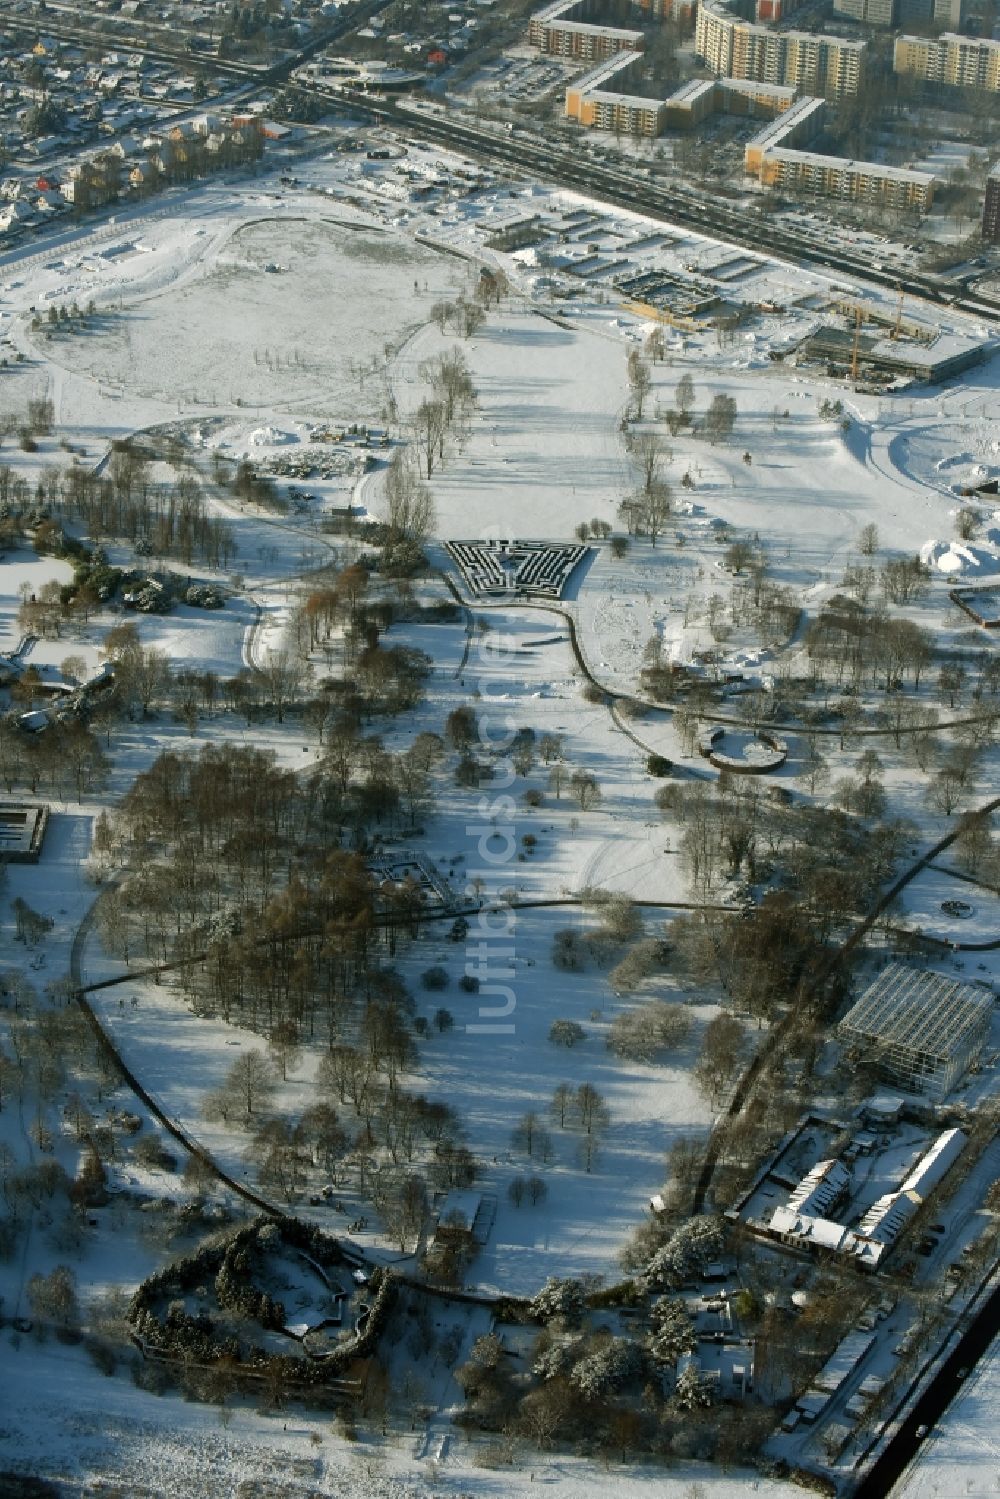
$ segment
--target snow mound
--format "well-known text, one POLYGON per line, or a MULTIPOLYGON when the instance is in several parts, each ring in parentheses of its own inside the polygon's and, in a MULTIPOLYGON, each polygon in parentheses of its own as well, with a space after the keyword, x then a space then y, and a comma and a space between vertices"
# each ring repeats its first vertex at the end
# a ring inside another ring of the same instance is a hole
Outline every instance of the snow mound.
POLYGON ((921 561, 933 571, 952 576, 965 574, 996 563, 996 557, 982 548, 973 548, 957 542, 930 540, 920 550, 921 561))
POLYGON ((934 466, 937 471, 942 472, 954 468, 971 464, 975 461, 971 452, 966 451, 948 456, 937 461, 934 466))
POLYGON ((287 431, 269 426, 265 426, 254 430, 250 435, 249 441, 252 446, 259 447, 285 445, 297 442, 299 439, 296 433, 287 431))

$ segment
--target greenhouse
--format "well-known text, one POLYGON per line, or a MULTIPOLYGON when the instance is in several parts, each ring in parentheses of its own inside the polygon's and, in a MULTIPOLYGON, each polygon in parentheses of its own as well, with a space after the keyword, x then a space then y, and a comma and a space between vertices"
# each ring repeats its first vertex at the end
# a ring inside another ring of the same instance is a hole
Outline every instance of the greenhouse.
POLYGON ((842 1021, 838 1030, 845 1042, 873 1055, 884 1074, 902 1088, 943 1099, 977 1060, 989 1029, 993 1004, 992 991, 960 982, 936 972, 919 970, 894 962, 869 986, 842 1021))

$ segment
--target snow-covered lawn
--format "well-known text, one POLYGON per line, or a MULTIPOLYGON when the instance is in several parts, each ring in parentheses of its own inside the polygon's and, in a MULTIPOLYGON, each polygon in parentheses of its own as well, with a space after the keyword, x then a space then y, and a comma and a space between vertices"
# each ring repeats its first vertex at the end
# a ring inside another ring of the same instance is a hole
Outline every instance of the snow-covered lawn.
POLYGON ((997 1473, 1000 1468, 1000 1444, 996 1436, 996 1420, 1000 1402, 1000 1351, 994 1347, 977 1365, 964 1388, 921 1447, 918 1456, 902 1476, 892 1491, 892 1499, 990 1499, 996 1492, 997 1473))
MULTIPOLYGON (((579 273, 591 251, 710 274, 729 253, 704 238, 523 183, 416 202, 396 165, 331 155, 308 163, 309 183, 280 202, 276 169, 255 183, 200 186, 89 241, 83 234, 13 268, 0 296, 0 328, 25 361, 4 371, 9 410, 47 391, 58 429, 33 453, 3 453, 33 490, 69 439, 99 465, 115 436, 179 422, 200 453, 274 460, 318 417, 394 426, 392 396, 404 420, 423 397, 420 361, 458 343, 480 395, 466 440, 433 475, 437 539, 515 536, 568 540, 579 522, 610 521, 639 477, 621 442, 628 351, 642 348, 651 324, 616 298, 604 269, 579 273), (514 292, 471 339, 444 338, 427 319, 434 301, 473 290, 479 257, 506 266, 514 292), (565 227, 547 274, 538 256, 502 257, 486 244, 501 228, 535 213, 565 227), (100 316, 86 333, 32 331, 31 309, 96 298, 100 316), (415 233, 467 258, 435 253, 415 233)), ((980 533, 966 554, 952 548, 960 488, 999 471, 1000 373, 996 357, 947 388, 876 398, 769 360, 769 351, 816 325, 831 289, 823 275, 751 256, 739 294, 777 306, 725 349, 711 331, 666 332, 666 357, 654 366, 646 422, 674 403, 678 379, 693 375, 697 415, 720 393, 734 397, 738 414, 732 440, 714 447, 686 430, 671 441, 665 471, 675 496, 674 518, 656 546, 633 539, 623 560, 599 542, 564 599, 592 672, 615 691, 635 691, 649 640, 678 663, 715 648, 719 666, 760 682, 803 666, 801 638, 767 648, 744 631, 715 642, 706 617, 712 595, 727 596, 726 535, 761 538, 771 579, 814 612, 837 591, 866 524, 876 525, 883 557, 923 550, 937 570, 929 598, 906 612, 950 646, 969 624, 947 603, 945 563, 976 583, 1000 570, 1000 538, 988 500, 980 533), (819 414, 823 398, 844 400, 843 421, 819 414)), ((711 1113, 691 1082, 691 1064, 713 1005, 664 981, 640 994, 690 1002, 692 1037, 658 1066, 618 1062, 604 1046, 608 1024, 623 1005, 599 968, 564 974, 551 965, 552 932, 588 921, 576 908, 520 911, 509 933, 512 1031, 479 1032, 487 999, 457 990, 469 954, 433 925, 398 960, 425 1017, 447 1005, 456 1027, 422 1041, 420 1066, 405 1084, 455 1105, 484 1169, 481 1190, 498 1198, 497 1221, 469 1279, 503 1291, 532 1291, 548 1274, 616 1274, 619 1247, 664 1179, 664 1155, 679 1134, 705 1132, 711 1113), (578 1136, 551 1123, 553 1160, 532 1162, 511 1147, 511 1129, 528 1109, 544 1114, 556 1084, 585 1081, 605 1094, 612 1118, 590 1172, 577 1156, 578 1136), (506 1196, 512 1176, 538 1173, 549 1191, 544 1204, 515 1208, 506 1196), (553 1018, 579 1020, 586 1038, 570 1051, 547 1041, 553 1018), (420 972, 440 961, 451 976, 443 994, 423 991, 420 972)), ((510 792, 461 789, 443 775, 417 847, 459 891, 485 866, 490 890, 543 901, 602 885, 650 902, 686 899, 677 827, 658 812, 642 745, 680 761, 683 751, 666 712, 649 712, 627 737, 604 704, 586 701, 563 621, 549 611, 475 608, 488 624, 467 643, 463 626, 401 621, 388 639, 426 649, 435 666, 424 704, 372 730, 397 752, 467 702, 501 726, 561 735, 567 764, 595 775, 603 801, 585 810, 549 789, 547 768, 537 764, 510 792), (489 862, 510 823, 509 856, 489 862)), ((9 1340, 0 1359, 3 1461, 30 1458, 75 1481, 96 1473, 168 1495, 235 1493, 242 1478, 294 1476, 319 1493, 402 1497, 425 1490, 410 1443, 360 1458, 297 1415, 282 1425, 242 1409, 224 1431, 209 1410, 101 1378, 78 1350, 9 1340)), ((351 499, 380 515, 383 466, 362 475, 354 452, 303 515, 274 520, 222 496, 212 501, 233 525, 244 592, 215 614, 186 608, 137 620, 143 640, 164 650, 173 664, 227 675, 284 647, 299 577, 334 556, 316 512, 351 499)), ((41 864, 10 871, 2 935, 11 938, 14 895, 55 920, 43 967, 7 940, 5 962, 41 982, 65 974, 71 937, 94 894, 84 872, 93 818, 163 751, 222 741, 272 748, 284 766, 312 765, 320 748, 298 723, 255 725, 217 711, 189 734, 168 715, 121 727, 107 796, 77 807, 55 804, 41 864)), ((192 1016, 171 986, 140 982, 96 1000, 115 1039, 152 1094, 237 1176, 248 1173, 243 1132, 203 1119, 204 1100, 256 1035, 192 1016)), ((754 1477, 678 1468, 607 1473, 561 1457, 497 1475, 476 1469, 459 1441, 432 1483, 450 1492, 526 1496, 542 1481, 577 1499, 605 1493, 682 1495, 693 1479, 708 1480, 712 1499, 787 1492, 754 1477)), ((85 1252, 83 1293, 145 1275, 153 1257, 110 1212, 85 1252)), ((879 741, 891 811, 914 818, 917 844, 940 836, 948 821, 929 809, 925 782, 885 738, 879 741)), ((0 562, 0 650, 17 645, 18 589, 70 578, 68 565, 20 551, 0 562)), ((52 667, 72 653, 95 665, 102 635, 119 616, 103 610, 81 634, 34 645, 34 661, 52 667)), ((908 920, 936 931, 941 900, 966 888, 930 871, 903 898, 908 920)), ((315 1052, 279 1088, 275 1106, 291 1115, 311 1102, 315 1052)), ((974 890, 975 917, 940 934, 996 936, 992 897, 974 890)), ((414 147, 406 168, 427 178, 465 170, 456 159, 414 147)), ((864 744, 821 744, 835 778, 849 770, 864 744)), ((84 962, 90 981, 118 970, 92 938, 84 962)), ((988 752, 970 796, 984 797, 995 779, 997 751, 988 752)), ((11 1109, 3 1123, 20 1159, 28 1139, 11 1109)), ((795 735, 779 783, 798 774, 804 749, 795 735)), ((965 976, 997 973, 993 954, 966 962, 965 976)), ((336 1230, 347 1223, 325 1208, 312 1210, 336 1230)), ((434 582, 418 590, 427 603, 445 597, 434 582)), ((665 915, 646 910, 646 931, 659 931, 665 915)), ((21 1265, 3 1281, 20 1292, 21 1265)), ((344 1192, 349 1214, 368 1205, 344 1192)))
MULTIPOLYGON (((666 1179, 666 1152, 680 1135, 703 1135, 713 1116, 690 1075, 703 1025, 718 1012, 714 1004, 691 1003, 692 1032, 687 1042, 653 1065, 617 1059, 605 1046, 610 1023, 622 1010, 656 997, 685 1003, 692 997, 662 981, 629 1000, 615 998, 605 972, 591 967, 583 973, 558 972, 551 963, 551 940, 555 929, 581 925, 577 912, 520 912, 504 944, 513 951, 509 976, 501 981, 513 991, 514 1003, 502 1026, 492 1023, 482 1004, 499 1005, 500 999, 461 994, 454 987, 465 951, 445 942, 422 941, 408 956, 403 970, 417 979, 416 968, 441 962, 453 979, 446 992, 418 995, 420 1011, 430 1018, 441 1004, 455 1016, 455 1030, 422 1044, 421 1085, 430 1095, 451 1103, 466 1123, 469 1140, 485 1167, 476 1189, 498 1196, 497 1219, 488 1243, 468 1273, 471 1281, 488 1289, 522 1294, 552 1275, 589 1273, 618 1278, 617 1256, 630 1230, 649 1213, 649 1200, 666 1179), (608 1103, 611 1121, 589 1173, 581 1158, 581 1135, 572 1128, 561 1129, 548 1115, 549 1100, 560 1083, 575 1089, 582 1081, 594 1084, 608 1103), (554 1160, 546 1165, 511 1146, 511 1130, 526 1112, 535 1111, 552 1134, 554 1160), (549 1192, 543 1205, 514 1207, 505 1196, 512 1178, 540 1174, 549 1192), (582 1025, 586 1038, 569 1049, 548 1041, 550 1024, 558 1017, 582 1025)), ((469 938, 476 942, 475 920, 469 938)))
POLYGON ((105 387, 127 391, 131 399, 195 402, 211 407, 280 408, 339 416, 356 408, 358 367, 383 356, 384 343, 400 338, 401 330, 426 318, 430 304, 451 289, 456 271, 440 255, 376 228, 343 227, 314 212, 307 218, 258 219, 234 229, 230 239, 190 278, 128 308, 91 334, 58 338, 42 348, 67 368, 105 387))
MULTIPOLYGON (((551 966, 552 937, 557 928, 591 924, 578 909, 558 908, 513 912, 509 933, 504 915, 492 915, 481 929, 473 916, 467 945, 447 940, 448 921, 431 924, 395 959, 429 1022, 440 1005, 454 1013, 455 1030, 420 1042, 420 1066, 405 1085, 453 1104, 485 1173, 477 1188, 499 1199, 497 1226, 471 1273, 473 1281, 502 1291, 529 1292, 555 1273, 617 1274, 617 1253, 665 1178, 665 1155, 678 1135, 706 1131, 712 1114, 690 1079, 701 1030, 716 1008, 664 981, 637 996, 636 1003, 655 996, 690 1004, 693 1026, 688 1043, 656 1065, 619 1062, 605 1047, 608 1025, 628 1001, 616 997, 602 968, 562 974, 551 966), (606 1097, 612 1120, 590 1173, 579 1158, 580 1136, 551 1124, 556 1158, 541 1166, 511 1150, 511 1132, 526 1111, 545 1116, 556 1085, 592 1082, 606 1097), (500 1032, 479 1029, 507 999, 463 994, 457 984, 467 965, 485 982, 511 987, 515 1003, 500 1032), (512 1177, 537 1171, 547 1182, 545 1206, 514 1208, 505 1196, 512 1177), (556 1018, 578 1020, 587 1040, 569 1051, 546 1040, 556 1018), (419 975, 437 963, 448 969, 450 984, 445 992, 424 992, 419 975)), ((387 727, 386 744, 400 749, 423 729, 440 729, 451 708, 473 700, 495 739, 506 725, 563 734, 565 760, 596 775, 604 797, 599 807, 581 810, 565 787, 558 798, 547 786, 548 770, 539 762, 509 793, 457 788, 443 774, 417 850, 432 859, 459 901, 475 874, 484 875, 488 900, 511 888, 520 899, 550 900, 593 885, 624 891, 644 901, 682 901, 687 897, 676 849, 677 834, 651 804, 657 783, 645 773, 642 752, 617 728, 604 706, 584 704, 564 628, 521 609, 490 614, 491 630, 476 640, 459 679, 464 632, 455 624, 408 629, 407 640, 430 651, 437 665, 424 704, 387 727), (529 810, 520 793, 530 786, 543 793, 543 806, 529 810), (483 858, 496 823, 503 860, 483 858), (525 834, 537 840, 527 853, 525 834)), ((94 994, 94 1002, 134 1070, 164 1109, 241 1178, 248 1175, 245 1134, 203 1118, 204 1103, 243 1048, 262 1047, 262 1038, 222 1022, 195 1018, 169 985, 144 984, 94 994)), ((273 1109, 295 1115, 313 1100, 310 1084, 319 1055, 318 1047, 280 1088, 273 1109)), ((84 959, 87 982, 118 971, 92 942, 84 959)), ((650 908, 644 913, 649 934, 659 932, 669 914, 650 908)))
POLYGON ((10 1330, 0 1332, 0 1399, 3 1407, 0 1458, 6 1468, 24 1464, 27 1470, 77 1485, 95 1482, 124 1485, 129 1493, 176 1499, 229 1499, 267 1483, 290 1494, 319 1494, 325 1499, 420 1499, 427 1494, 475 1494, 478 1499, 533 1499, 541 1486, 557 1487, 561 1499, 604 1499, 610 1486, 626 1499, 688 1499, 693 1483, 702 1482, 712 1499, 740 1499, 752 1492, 764 1499, 796 1499, 802 1492, 789 1483, 765 1480, 749 1469, 723 1474, 701 1463, 674 1463, 668 1468, 632 1464, 612 1467, 568 1456, 527 1453, 515 1467, 491 1471, 475 1465, 476 1447, 445 1423, 431 1428, 436 1437, 422 1461, 416 1455, 427 1447, 423 1430, 396 1432, 387 1443, 366 1440, 350 1444, 332 1433, 330 1417, 313 1417, 293 1408, 268 1417, 241 1403, 233 1406, 224 1427, 214 1407, 187 1401, 175 1393, 159 1397, 136 1389, 128 1378, 103 1378, 81 1348, 67 1348, 51 1341, 40 1346, 23 1338, 15 1351, 10 1330), (443 1461, 433 1461, 444 1435, 443 1461))
MULTIPOLYGON (((74 572, 68 563, 50 556, 40 556, 23 548, 12 548, 0 554, 0 652, 10 652, 16 649, 24 633, 16 621, 22 597, 36 595, 47 582, 63 584, 71 581, 74 572)), ((62 656, 77 652, 75 640, 67 638, 62 641, 62 656)))

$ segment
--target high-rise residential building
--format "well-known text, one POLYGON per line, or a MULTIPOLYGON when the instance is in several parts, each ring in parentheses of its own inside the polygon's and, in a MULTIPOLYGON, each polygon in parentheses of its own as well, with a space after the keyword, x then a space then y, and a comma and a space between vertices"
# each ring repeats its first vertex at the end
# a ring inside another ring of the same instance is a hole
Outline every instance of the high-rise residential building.
POLYGON ((892 27, 895 23, 896 0, 833 0, 833 8, 834 12, 871 26, 892 27))
POLYGON ((654 20, 663 20, 670 19, 683 23, 687 23, 694 14, 695 0, 630 0, 631 8, 641 12, 648 18, 654 20))
POLYGON ((942 24, 954 28, 960 28, 965 20, 966 10, 966 0, 933 0, 933 21, 937 24, 942 24))
POLYGON ((529 19, 529 42, 546 53, 589 61, 605 59, 621 51, 642 51, 644 36, 640 31, 588 23, 581 16, 589 12, 589 7, 578 0, 556 0, 529 19))
POLYGON ((756 22, 776 24, 783 19, 787 19, 799 6, 802 0, 753 0, 753 18, 756 22))
POLYGON ((897 7, 897 24, 902 28, 927 25, 932 22, 934 14, 934 0, 898 0, 897 7))
MULTIPOLYGON (((622 51, 642 51, 644 40, 642 32, 604 24, 605 9, 600 0, 555 0, 529 18, 528 43, 550 54, 590 61, 603 60, 622 51)), ((682 23, 689 21, 694 9, 695 0, 630 0, 631 7, 645 19, 660 20, 673 19, 682 23)))
POLYGON ((913 76, 928 82, 943 84, 962 89, 975 89, 987 92, 1000 92, 1000 42, 986 39, 978 39, 952 33, 946 33, 936 39, 904 35, 897 38, 894 50, 894 71, 898 74, 913 76))
POLYGON ((983 240, 992 243, 1000 243, 1000 160, 992 169, 987 179, 982 226, 983 240))
POLYGON ((719 76, 758 81, 796 88, 805 93, 834 99, 856 94, 863 78, 866 42, 791 30, 781 31, 741 19, 718 0, 701 0, 697 15, 695 53, 719 76))

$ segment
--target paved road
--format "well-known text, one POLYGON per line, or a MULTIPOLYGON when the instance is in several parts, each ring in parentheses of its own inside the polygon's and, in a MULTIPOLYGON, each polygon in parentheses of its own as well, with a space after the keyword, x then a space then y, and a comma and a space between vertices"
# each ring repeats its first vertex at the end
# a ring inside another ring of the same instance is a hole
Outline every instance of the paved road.
POLYGON ((931 1429, 962 1389, 965 1376, 990 1347, 997 1335, 997 1328, 1000 1323, 1000 1287, 997 1287, 985 1300, 954 1351, 946 1360, 926 1391, 917 1402, 884 1452, 855 1492, 854 1499, 887 1499, 907 1467, 918 1455, 924 1437, 917 1432, 924 1428, 931 1429))

